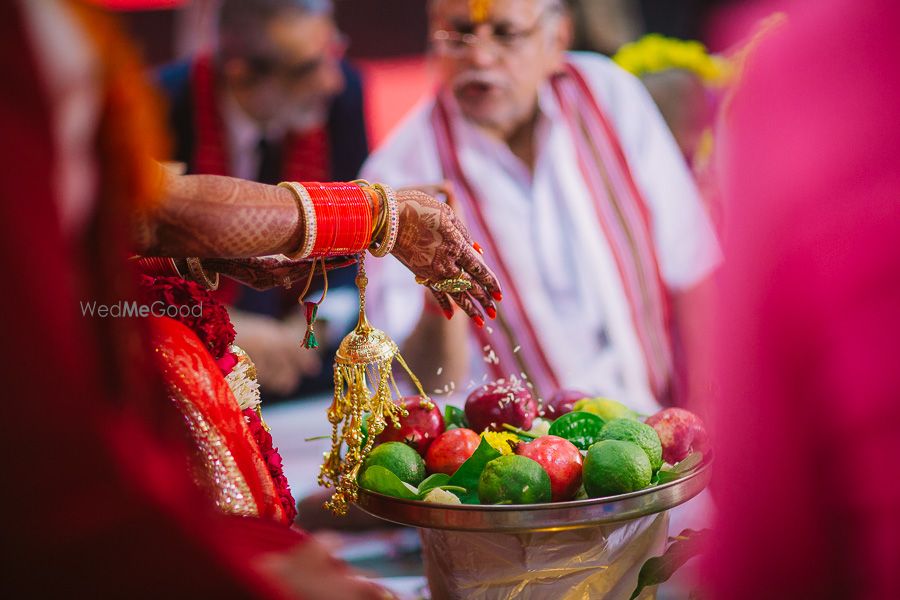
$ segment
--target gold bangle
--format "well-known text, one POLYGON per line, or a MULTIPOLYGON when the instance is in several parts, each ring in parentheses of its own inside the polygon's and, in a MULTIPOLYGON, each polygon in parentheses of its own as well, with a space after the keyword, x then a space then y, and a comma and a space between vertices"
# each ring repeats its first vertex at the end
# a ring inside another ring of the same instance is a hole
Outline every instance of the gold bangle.
POLYGON ((215 279, 211 280, 203 269, 200 258, 196 257, 190 257, 186 259, 188 269, 192 279, 196 282, 205 286, 208 290, 213 291, 218 288, 220 279, 219 273, 215 273, 215 279))
POLYGON ((382 211, 379 221, 384 232, 380 241, 376 241, 374 236, 369 250, 372 255, 376 257, 381 257, 385 256, 392 251, 396 243, 399 229, 399 211, 397 199, 391 187, 383 184, 377 183, 371 186, 378 192, 383 204, 382 211))
POLYGON ((174 271, 180 278, 185 279, 185 276, 181 273, 179 269, 175 258, 171 257, 169 259, 171 262, 172 267, 174 271))
POLYGON ((300 184, 296 182, 285 182, 278 183, 278 187, 288 188, 294 196, 297 203, 300 216, 304 221, 304 236, 300 246, 297 252, 288 257, 295 260, 302 260, 308 258, 311 254, 315 246, 317 234, 317 223, 315 210, 312 199, 306 189, 300 184))
MULTIPOLYGON (((379 211, 374 219, 370 235, 370 245, 379 238, 384 227, 386 218, 385 203, 382 199, 379 203, 379 211)), ((358 179, 351 182, 365 191, 371 191, 381 199, 383 195, 377 190, 375 190, 370 182, 364 179, 358 179)))

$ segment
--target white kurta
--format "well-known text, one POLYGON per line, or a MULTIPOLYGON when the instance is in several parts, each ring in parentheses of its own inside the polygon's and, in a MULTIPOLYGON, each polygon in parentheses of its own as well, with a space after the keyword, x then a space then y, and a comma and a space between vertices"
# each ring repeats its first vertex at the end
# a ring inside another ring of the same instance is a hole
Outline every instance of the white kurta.
MULTIPOLYGON (((563 386, 615 398, 646 414, 659 408, 649 386, 646 366, 615 260, 601 230, 579 168, 571 135, 548 84, 540 93, 535 168, 533 173, 504 145, 470 125, 454 109, 453 124, 461 166, 481 200, 485 218, 503 254, 550 361, 563 386)), ((706 277, 721 260, 716 238, 687 167, 663 119, 641 83, 606 58, 596 54, 572 53, 569 58, 581 70, 619 137, 637 185, 641 188, 651 214, 653 237, 663 281, 671 291, 688 288, 706 277)), ((443 179, 430 120, 433 100, 421 104, 365 164, 362 176, 398 187, 438 182, 443 179)), ((423 290, 394 258, 371 261, 368 298, 372 321, 401 342, 411 333, 423 306, 423 290)), ((479 382, 486 369, 478 346, 470 378, 479 382)))

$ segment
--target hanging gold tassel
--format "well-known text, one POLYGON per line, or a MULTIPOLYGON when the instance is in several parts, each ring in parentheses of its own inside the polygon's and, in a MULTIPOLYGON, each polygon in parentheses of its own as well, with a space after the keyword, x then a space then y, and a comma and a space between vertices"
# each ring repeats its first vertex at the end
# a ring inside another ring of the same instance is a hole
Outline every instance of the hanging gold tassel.
POLYGON ((365 271, 364 258, 361 254, 356 282, 359 290, 360 307, 357 327, 343 339, 337 351, 334 366, 334 400, 328 411, 328 419, 332 426, 332 448, 325 456, 318 480, 321 486, 333 486, 336 492, 324 506, 337 515, 345 515, 358 494, 357 476, 377 437, 387 426, 400 427, 399 418, 409 413, 393 401, 393 391, 399 400, 402 396, 394 379, 392 367, 395 359, 408 374, 420 397, 423 407, 431 409, 433 405, 417 379, 399 353, 398 345, 384 332, 374 328, 368 323, 365 313, 365 292, 368 281, 365 271), (365 412, 366 438, 362 430, 365 412))

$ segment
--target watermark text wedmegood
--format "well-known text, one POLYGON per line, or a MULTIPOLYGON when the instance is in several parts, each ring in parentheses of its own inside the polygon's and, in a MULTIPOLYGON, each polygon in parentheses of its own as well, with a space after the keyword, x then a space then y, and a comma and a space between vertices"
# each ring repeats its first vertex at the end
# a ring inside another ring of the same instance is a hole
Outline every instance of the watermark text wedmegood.
POLYGON ((192 305, 169 305, 162 301, 158 301, 148 304, 135 301, 121 301, 111 304, 102 304, 95 301, 91 302, 80 301, 80 306, 83 317, 116 318, 145 317, 151 316, 158 317, 201 317, 203 313, 203 302, 192 305))

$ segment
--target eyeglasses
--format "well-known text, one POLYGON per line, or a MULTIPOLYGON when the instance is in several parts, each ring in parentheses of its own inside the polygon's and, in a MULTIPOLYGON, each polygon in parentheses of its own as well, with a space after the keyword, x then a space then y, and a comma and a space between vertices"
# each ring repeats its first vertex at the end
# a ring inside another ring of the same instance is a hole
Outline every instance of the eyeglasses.
POLYGON ((518 49, 527 40, 535 35, 544 25, 544 17, 549 13, 558 11, 558 7, 554 5, 543 10, 536 20, 535 24, 527 29, 513 30, 504 25, 492 26, 490 32, 485 36, 475 33, 475 29, 482 25, 475 25, 465 28, 470 30, 437 30, 432 35, 432 40, 436 50, 445 55, 453 57, 461 57, 480 44, 484 47, 493 50, 495 54, 505 53, 518 49))
POLYGON ((270 57, 251 57, 247 59, 253 76, 258 79, 277 77, 286 84, 301 83, 319 70, 324 64, 334 61, 340 61, 345 55, 349 44, 347 37, 339 32, 336 32, 333 38, 321 56, 298 64, 288 65, 270 57))

